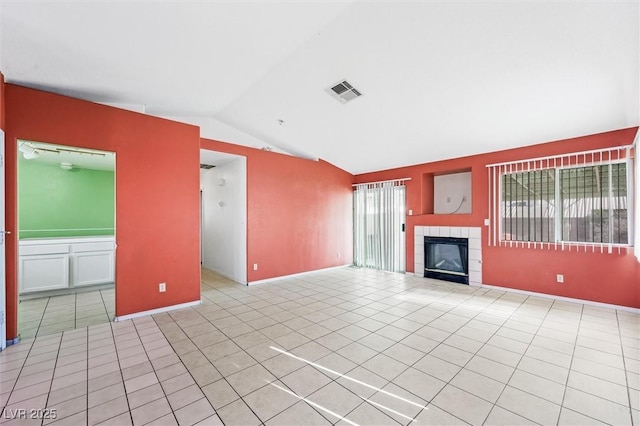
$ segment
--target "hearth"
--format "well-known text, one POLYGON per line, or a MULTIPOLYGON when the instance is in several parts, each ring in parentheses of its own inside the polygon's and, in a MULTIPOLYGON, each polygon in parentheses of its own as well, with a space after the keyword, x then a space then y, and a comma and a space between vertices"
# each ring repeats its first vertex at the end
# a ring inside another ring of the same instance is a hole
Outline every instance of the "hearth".
POLYGON ((468 251, 468 238, 440 237, 424 236, 424 264, 425 266, 424 277, 438 279, 465 284, 469 284, 468 251))

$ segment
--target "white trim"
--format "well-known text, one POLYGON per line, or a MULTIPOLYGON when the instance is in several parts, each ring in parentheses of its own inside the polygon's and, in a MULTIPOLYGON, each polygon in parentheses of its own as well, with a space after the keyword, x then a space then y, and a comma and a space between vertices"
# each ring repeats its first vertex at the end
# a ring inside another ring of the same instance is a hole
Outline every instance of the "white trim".
POLYGON ((317 273, 321 272, 325 272, 333 270, 340 269, 352 266, 352 264, 344 264, 344 265, 314 270, 303 272, 286 275, 270 278, 248 282, 247 281, 247 285, 261 284, 263 283, 296 277, 317 273))
POLYGON ((624 311, 633 313, 640 314, 640 308, 635 308, 619 305, 610 304, 606 303, 574 298, 542 293, 535 292, 491 285, 483 284, 480 287, 496 290, 521 294, 562 301, 606 308, 624 311))
POLYGON ((201 299, 195 301, 158 308, 126 315, 120 316, 114 318, 114 322, 118 322, 150 315, 171 311, 175 310, 199 305, 202 303, 201 299))

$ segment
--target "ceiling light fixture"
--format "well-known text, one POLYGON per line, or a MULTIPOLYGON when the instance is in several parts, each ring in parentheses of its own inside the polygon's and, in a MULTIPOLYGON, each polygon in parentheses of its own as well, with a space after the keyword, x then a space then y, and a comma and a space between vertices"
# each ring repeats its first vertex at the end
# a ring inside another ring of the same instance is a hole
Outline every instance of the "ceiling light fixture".
POLYGON ((40 154, 41 153, 32 146, 26 143, 21 143, 19 146, 19 151, 22 152, 24 158, 27 160, 38 158, 40 154))
POLYGON ((65 162, 62 162, 59 167, 65 170, 72 170, 73 168, 73 164, 65 162))

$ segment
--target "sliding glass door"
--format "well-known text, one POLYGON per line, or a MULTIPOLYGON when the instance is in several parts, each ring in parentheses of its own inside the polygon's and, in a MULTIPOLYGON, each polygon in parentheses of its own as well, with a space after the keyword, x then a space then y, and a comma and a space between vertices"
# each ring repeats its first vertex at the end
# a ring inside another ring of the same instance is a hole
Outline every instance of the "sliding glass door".
POLYGON ((405 272, 405 187, 401 181, 389 181, 377 183, 357 185, 354 194, 354 262, 355 266, 377 269, 395 272, 405 272))

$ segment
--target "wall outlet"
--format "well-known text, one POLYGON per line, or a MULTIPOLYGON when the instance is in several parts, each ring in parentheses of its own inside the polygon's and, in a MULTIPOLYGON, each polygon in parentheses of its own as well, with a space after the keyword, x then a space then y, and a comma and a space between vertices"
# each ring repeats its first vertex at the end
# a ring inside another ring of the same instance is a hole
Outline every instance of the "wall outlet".
POLYGON ((166 292, 166 283, 160 283, 159 286, 159 292, 166 292))
POLYGON ((413 213, 411 209, 408 210, 408 214, 409 216, 413 215, 413 213))
POLYGON ((564 278, 563 274, 557 274, 556 280, 557 278, 557 283, 564 283, 564 278))
POLYGON ((341 254, 339 251, 337 254, 337 258, 341 258, 341 254))
POLYGON ((258 270, 258 265, 259 264, 255 263, 253 265, 253 270, 256 271, 258 270))

